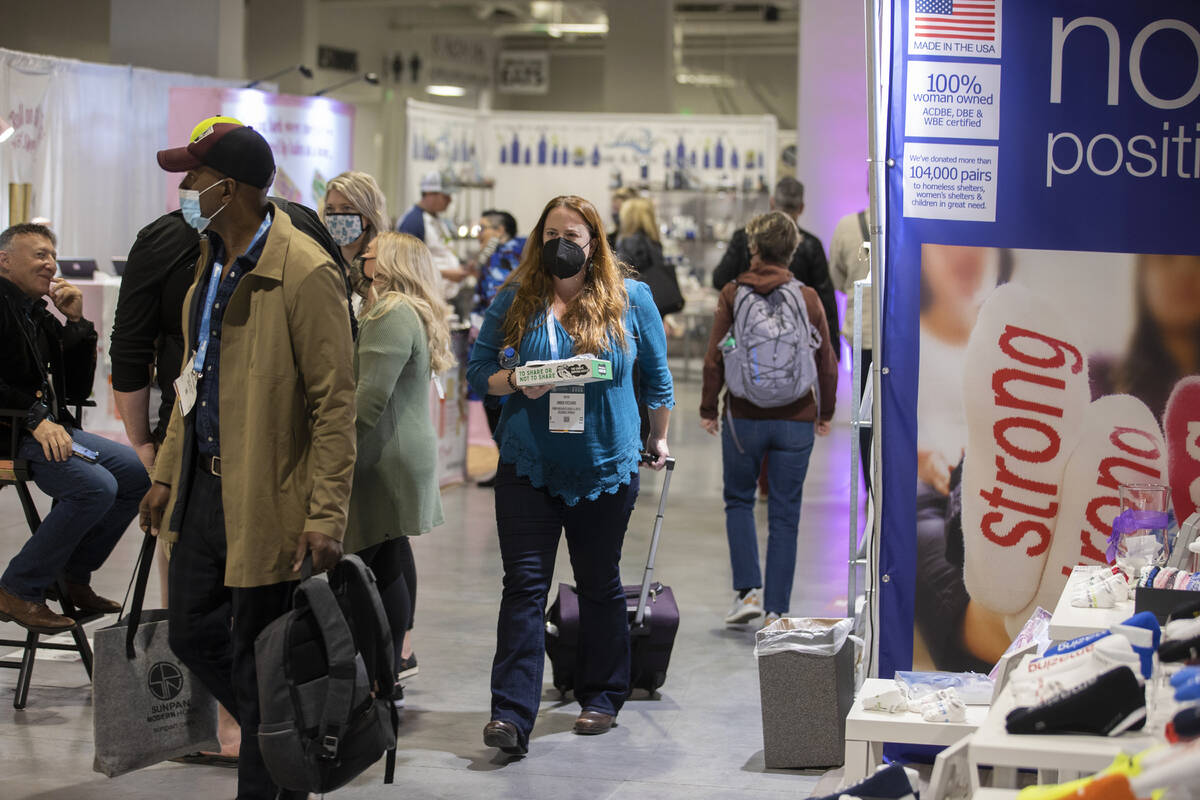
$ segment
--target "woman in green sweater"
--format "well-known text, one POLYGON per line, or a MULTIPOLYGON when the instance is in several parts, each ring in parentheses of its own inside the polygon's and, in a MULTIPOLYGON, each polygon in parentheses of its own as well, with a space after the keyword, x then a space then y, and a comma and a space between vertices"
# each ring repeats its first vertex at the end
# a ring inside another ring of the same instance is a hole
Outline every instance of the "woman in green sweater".
POLYGON ((424 533, 444 522, 436 470, 437 446, 429 406, 430 385, 433 375, 454 365, 447 321, 448 309, 436 289, 440 285, 426 245, 411 235, 385 232, 369 243, 362 255, 365 293, 356 348, 357 456, 344 551, 358 554, 374 572, 392 630, 398 678, 415 675, 416 661, 410 642, 416 590, 416 573, 408 537, 424 533))

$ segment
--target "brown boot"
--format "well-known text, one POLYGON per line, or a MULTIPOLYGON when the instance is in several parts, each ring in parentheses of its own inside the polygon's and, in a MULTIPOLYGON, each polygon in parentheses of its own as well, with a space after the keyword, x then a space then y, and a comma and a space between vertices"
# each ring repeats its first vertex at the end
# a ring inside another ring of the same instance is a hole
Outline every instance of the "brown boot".
POLYGON ((36 603, 24 600, 0 587, 0 620, 14 622, 32 631, 42 633, 56 633, 72 628, 75 623, 74 619, 54 613, 43 603, 36 603))
POLYGON ((70 601, 81 613, 93 613, 106 614, 119 612, 122 608, 121 604, 96 594, 90 585, 67 582, 67 589, 70 601))

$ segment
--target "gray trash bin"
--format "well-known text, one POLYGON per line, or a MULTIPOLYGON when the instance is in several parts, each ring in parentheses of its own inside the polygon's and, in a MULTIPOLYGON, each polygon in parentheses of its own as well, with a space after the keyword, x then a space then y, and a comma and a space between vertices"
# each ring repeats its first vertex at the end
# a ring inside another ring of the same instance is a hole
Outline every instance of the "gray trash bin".
POLYGON ((845 719, 854 701, 856 637, 850 637, 853 619, 783 618, 761 630, 756 637, 755 653, 758 666, 763 725, 764 759, 766 768, 809 768, 838 766, 844 762, 845 719))

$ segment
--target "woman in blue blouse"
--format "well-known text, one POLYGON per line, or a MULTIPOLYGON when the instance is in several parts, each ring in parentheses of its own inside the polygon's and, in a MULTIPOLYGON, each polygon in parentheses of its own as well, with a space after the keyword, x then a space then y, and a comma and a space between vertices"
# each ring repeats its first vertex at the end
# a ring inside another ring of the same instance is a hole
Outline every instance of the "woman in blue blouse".
POLYGON ((575 695, 582 708, 573 730, 581 735, 608 731, 630 688, 630 648, 626 606, 619 568, 623 538, 638 490, 639 418, 632 383, 633 368, 640 369, 642 398, 650 410, 651 431, 646 447, 655 457, 652 467, 662 469, 669 454, 666 439, 673 389, 662 322, 648 287, 628 277, 631 271, 614 258, 605 238, 601 218, 591 203, 577 196, 560 196, 548 203, 531 235, 532 246, 488 310, 469 360, 468 379, 478 394, 508 395, 496 434, 501 456, 496 482, 496 515, 504 575, 492 680, 492 718, 484 730, 484 742, 511 754, 524 754, 539 706, 544 658, 543 618, 560 532, 565 531, 580 604, 579 656, 575 695), (513 370, 501 365, 501 352, 512 346, 520 364, 590 353, 612 361, 613 379, 576 387, 516 386, 513 370))

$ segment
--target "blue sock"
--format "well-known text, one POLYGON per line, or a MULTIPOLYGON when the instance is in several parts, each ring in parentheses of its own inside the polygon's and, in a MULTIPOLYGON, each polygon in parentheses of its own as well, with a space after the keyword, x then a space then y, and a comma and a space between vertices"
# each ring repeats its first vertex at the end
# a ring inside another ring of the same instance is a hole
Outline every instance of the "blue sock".
POLYGON ((1171 676, 1170 681, 1170 685, 1177 688, 1194 680, 1200 679, 1200 666, 1191 666, 1183 669, 1171 676))
POLYGON ((1175 686, 1174 700, 1181 702, 1187 702, 1196 700, 1200 700, 1200 675, 1195 675, 1190 680, 1184 681, 1175 686))

